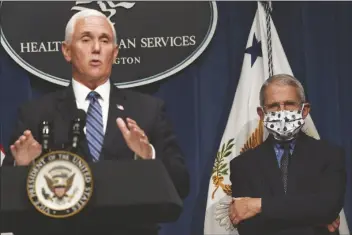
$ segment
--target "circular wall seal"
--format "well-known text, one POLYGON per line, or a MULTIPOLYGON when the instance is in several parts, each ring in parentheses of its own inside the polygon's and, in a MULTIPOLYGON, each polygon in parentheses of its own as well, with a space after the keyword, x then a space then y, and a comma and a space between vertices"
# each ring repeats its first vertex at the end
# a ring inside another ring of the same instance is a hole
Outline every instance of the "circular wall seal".
POLYGON ((2 1, 0 7, 0 14, 1 30, 0 41, 5 50, 15 62, 34 75, 53 83, 64 86, 69 85, 72 79, 72 66, 65 61, 61 51, 61 47, 64 40, 64 31, 67 23, 73 14, 86 9, 94 9, 100 11, 110 19, 116 29, 119 48, 118 58, 114 61, 110 80, 120 88, 125 88, 145 85, 171 76, 183 70, 197 59, 206 49, 212 40, 217 26, 218 16, 216 1, 195 1, 145 2, 141 1, 135 2, 93 1, 11 2, 2 1))
POLYGON ((91 171, 88 164, 83 159, 77 155, 66 151, 54 151, 43 155, 30 169, 27 180, 27 190, 28 196, 31 202, 38 211, 47 216, 55 218, 65 218, 79 213, 87 204, 93 192, 93 179, 91 171))

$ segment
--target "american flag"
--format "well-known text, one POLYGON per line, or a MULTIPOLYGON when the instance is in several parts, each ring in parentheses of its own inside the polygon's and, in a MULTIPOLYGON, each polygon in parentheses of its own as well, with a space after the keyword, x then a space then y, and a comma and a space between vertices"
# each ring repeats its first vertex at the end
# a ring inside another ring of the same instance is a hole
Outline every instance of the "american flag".
POLYGON ((2 145, 0 145, 0 165, 1 167, 3 161, 5 157, 4 147, 3 149, 2 145))

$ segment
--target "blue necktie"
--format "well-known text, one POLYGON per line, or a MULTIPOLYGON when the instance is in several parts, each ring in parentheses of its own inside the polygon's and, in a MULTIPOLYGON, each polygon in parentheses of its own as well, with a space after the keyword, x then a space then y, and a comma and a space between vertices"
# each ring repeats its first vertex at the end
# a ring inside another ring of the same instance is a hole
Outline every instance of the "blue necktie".
POLYGON ((98 100, 100 96, 97 92, 93 91, 92 91, 88 94, 87 98, 90 102, 90 104, 87 111, 86 124, 86 138, 88 142, 88 147, 94 162, 98 161, 100 156, 101 150, 103 145, 104 135, 103 122, 102 113, 102 109, 100 105, 98 100))

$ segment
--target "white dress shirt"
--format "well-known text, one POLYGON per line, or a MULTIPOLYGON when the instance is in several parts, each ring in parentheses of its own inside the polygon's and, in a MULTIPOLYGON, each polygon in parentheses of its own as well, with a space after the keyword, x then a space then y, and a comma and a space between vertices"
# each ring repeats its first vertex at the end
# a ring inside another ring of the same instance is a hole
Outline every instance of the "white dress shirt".
MULTIPOLYGON (((94 91, 98 93, 100 96, 98 100, 100 105, 102 109, 103 127, 104 134, 106 131, 107 122, 109 106, 110 88, 110 80, 108 79, 105 83, 97 87, 94 91)), ((76 100, 77 108, 83 110, 87 112, 90 102, 87 98, 88 94, 92 91, 89 88, 78 82, 74 79, 72 79, 72 85, 74 93, 76 100)))
MULTIPOLYGON (((97 87, 94 91, 98 93, 100 96, 98 100, 100 105, 102 109, 103 127, 104 135, 106 131, 108 117, 109 103, 111 85, 110 84, 110 79, 108 79, 105 83, 97 87)), ((90 102, 87 98, 88 94, 92 91, 89 88, 75 80, 76 79, 72 79, 72 85, 76 101, 77 108, 83 110, 87 112, 90 102)), ((155 159, 155 151, 154 147, 150 144, 153 153, 152 155, 152 159, 155 159)), ((85 127, 84 129, 84 133, 86 131, 85 127)), ((116 128, 118 128, 117 125, 116 123, 116 128)))

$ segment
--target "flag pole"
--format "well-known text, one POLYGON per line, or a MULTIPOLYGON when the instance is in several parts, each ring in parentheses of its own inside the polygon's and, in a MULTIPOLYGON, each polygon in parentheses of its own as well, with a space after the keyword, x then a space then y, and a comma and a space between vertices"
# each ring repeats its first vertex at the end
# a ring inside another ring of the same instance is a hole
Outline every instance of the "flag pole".
POLYGON ((262 1, 260 2, 263 6, 265 11, 266 17, 267 44, 268 54, 268 66, 269 72, 268 70, 269 77, 273 76, 273 69, 272 50, 272 46, 271 27, 271 20, 272 6, 272 2, 270 1, 262 1))

